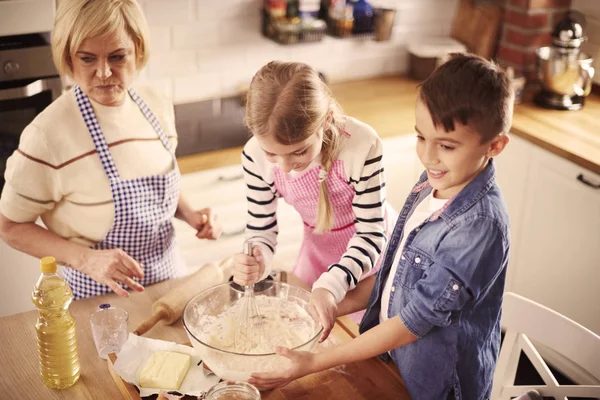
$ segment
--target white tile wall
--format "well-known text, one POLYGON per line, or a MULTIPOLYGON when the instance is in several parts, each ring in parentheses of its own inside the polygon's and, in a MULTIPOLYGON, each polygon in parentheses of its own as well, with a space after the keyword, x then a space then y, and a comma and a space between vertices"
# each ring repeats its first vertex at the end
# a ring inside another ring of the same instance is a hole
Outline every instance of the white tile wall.
MULTIPOLYGON (((248 83, 256 71, 264 64, 274 59, 305 62, 325 73, 331 81, 338 81, 401 73, 407 70, 406 44, 413 40, 426 36, 448 35, 458 0, 386 0, 384 5, 396 7, 397 11, 393 38, 388 42, 379 42, 327 37, 320 43, 288 46, 280 45, 261 36, 260 8, 263 0, 140 0, 150 25, 152 54, 147 67, 140 75, 141 79, 154 85, 172 95, 175 103, 181 103, 237 94, 240 87, 248 83)), ((384 2, 373 0, 374 5, 384 2)))
POLYGON ((587 43, 584 46, 585 51, 592 55, 595 59, 595 66, 596 72, 594 80, 596 83, 600 84, 600 0, 573 0, 572 8, 581 12, 585 15, 587 25, 584 32, 588 39, 587 43))

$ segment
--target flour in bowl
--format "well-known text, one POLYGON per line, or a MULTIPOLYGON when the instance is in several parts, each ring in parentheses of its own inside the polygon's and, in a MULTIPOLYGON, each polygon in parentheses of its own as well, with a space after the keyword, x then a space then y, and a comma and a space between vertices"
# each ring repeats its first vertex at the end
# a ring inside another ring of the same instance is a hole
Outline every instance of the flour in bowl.
POLYGON ((292 348, 302 345, 311 339, 316 333, 315 324, 309 313, 296 302, 277 297, 260 295, 253 297, 260 314, 242 326, 240 322, 243 318, 246 299, 240 298, 233 305, 217 316, 203 315, 194 329, 202 341, 215 348, 227 351, 246 354, 262 354, 273 353, 278 346, 292 348), (237 328, 241 330, 237 343, 234 342, 237 328))

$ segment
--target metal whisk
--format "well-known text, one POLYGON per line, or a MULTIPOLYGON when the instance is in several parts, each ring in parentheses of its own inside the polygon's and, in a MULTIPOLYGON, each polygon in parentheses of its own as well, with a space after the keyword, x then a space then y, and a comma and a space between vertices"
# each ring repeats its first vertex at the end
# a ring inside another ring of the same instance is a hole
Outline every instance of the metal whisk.
MULTIPOLYGON (((234 342, 234 347, 237 352, 246 353, 258 345, 258 340, 261 336, 260 330, 263 323, 263 318, 257 305, 254 293, 254 284, 244 286, 244 295, 238 301, 239 312, 238 319, 239 323, 235 333, 234 342)), ((249 256, 252 256, 252 243, 248 241, 244 243, 244 253, 249 256)))

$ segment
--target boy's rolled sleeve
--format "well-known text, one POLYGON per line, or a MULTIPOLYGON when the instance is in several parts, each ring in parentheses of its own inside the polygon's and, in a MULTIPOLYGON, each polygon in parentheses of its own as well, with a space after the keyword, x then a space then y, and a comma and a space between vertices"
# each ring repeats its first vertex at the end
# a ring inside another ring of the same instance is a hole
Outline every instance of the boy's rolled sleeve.
POLYGON ((453 315, 459 312, 468 301, 476 301, 496 279, 502 270, 509 247, 507 236, 492 219, 480 216, 474 216, 468 221, 464 221, 447 235, 441 242, 433 257, 433 262, 423 273, 423 277, 414 284, 408 295, 409 300, 405 307, 400 310, 399 317, 408 329, 417 337, 422 337, 435 327, 448 326, 453 320, 453 315))

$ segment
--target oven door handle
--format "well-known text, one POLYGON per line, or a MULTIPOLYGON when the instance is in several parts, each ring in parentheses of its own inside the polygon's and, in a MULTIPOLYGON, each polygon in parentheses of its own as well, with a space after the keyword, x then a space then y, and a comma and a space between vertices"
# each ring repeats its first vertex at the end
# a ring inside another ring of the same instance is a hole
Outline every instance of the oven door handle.
POLYGON ((43 79, 40 79, 29 84, 25 86, 0 90, 0 100, 13 100, 27 98, 32 97, 42 92, 47 89, 43 79))

